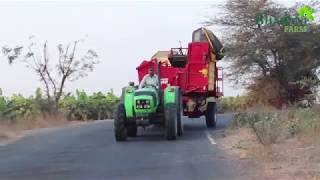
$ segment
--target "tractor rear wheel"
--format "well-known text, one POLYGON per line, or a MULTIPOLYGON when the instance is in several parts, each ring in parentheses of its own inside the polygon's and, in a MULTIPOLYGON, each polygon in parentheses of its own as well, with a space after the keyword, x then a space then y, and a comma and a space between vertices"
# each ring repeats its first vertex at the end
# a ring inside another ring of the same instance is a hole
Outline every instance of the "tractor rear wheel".
POLYGON ((137 128, 136 124, 131 124, 127 125, 127 135, 130 137, 136 137, 137 135, 137 128))
POLYGON ((207 108, 205 116, 206 118, 206 124, 208 128, 212 128, 216 127, 217 118, 216 115, 216 102, 210 102, 207 104, 207 108))
POLYGON ((175 104, 171 103, 173 104, 168 104, 165 108, 165 136, 167 140, 175 140, 177 135, 177 108, 176 104, 175 104))
POLYGON ((116 141, 125 141, 127 136, 127 130, 125 124, 125 116, 126 118, 124 106, 123 104, 119 104, 115 112, 114 127, 114 129, 116 141))
POLYGON ((182 102, 181 93, 179 89, 178 97, 177 112, 177 134, 178 136, 182 136, 183 134, 184 129, 183 128, 183 118, 182 109, 183 111, 182 102))

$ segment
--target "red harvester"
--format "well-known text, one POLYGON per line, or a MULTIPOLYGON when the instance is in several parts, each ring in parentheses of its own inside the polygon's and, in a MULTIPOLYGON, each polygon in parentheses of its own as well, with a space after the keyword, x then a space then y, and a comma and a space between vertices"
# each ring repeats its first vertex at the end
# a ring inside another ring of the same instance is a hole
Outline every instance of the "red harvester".
POLYGON ((162 91, 168 86, 178 86, 181 90, 183 105, 183 114, 191 118, 197 118, 203 115, 206 115, 206 123, 208 127, 216 127, 216 100, 223 95, 223 69, 218 67, 217 66, 217 61, 223 59, 223 46, 212 32, 205 28, 201 28, 194 31, 192 37, 192 42, 188 43, 188 48, 173 48, 169 51, 159 51, 149 60, 143 61, 137 68, 139 79, 139 83, 147 73, 150 66, 154 66, 154 69, 158 69, 161 85, 162 91), (160 62, 161 66, 156 65, 160 62))

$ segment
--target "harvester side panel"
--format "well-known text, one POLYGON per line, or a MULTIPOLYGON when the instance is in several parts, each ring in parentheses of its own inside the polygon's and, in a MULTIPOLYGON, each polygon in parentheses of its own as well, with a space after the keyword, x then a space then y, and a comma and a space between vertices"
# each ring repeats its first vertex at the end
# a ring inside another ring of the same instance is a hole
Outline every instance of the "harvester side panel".
POLYGON ((188 61, 187 66, 186 66, 184 75, 186 76, 185 79, 186 81, 182 84, 181 85, 183 94, 192 92, 199 93, 206 93, 207 91, 208 79, 208 64, 206 60, 207 52, 209 52, 209 47, 208 43, 198 42, 194 43, 189 43, 188 50, 188 61))

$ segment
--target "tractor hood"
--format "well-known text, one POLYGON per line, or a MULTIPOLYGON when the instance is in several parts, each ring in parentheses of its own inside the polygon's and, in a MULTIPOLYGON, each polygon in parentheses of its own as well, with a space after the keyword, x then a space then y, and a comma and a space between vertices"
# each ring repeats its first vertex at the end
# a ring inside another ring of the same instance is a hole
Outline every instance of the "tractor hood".
POLYGON ((144 87, 146 88, 142 88, 135 91, 134 95, 135 99, 142 99, 147 97, 145 96, 149 96, 149 98, 151 98, 155 103, 156 106, 158 103, 158 93, 156 89, 152 87, 144 87))

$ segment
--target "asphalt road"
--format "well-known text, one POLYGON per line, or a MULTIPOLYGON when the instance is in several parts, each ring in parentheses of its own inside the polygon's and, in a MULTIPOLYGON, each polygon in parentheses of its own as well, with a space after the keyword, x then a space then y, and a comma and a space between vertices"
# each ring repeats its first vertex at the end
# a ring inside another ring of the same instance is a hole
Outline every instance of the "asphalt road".
MULTIPOLYGON (((113 132, 113 121, 103 121, 82 125, 70 126, 49 131, 39 132, 29 135, 13 143, 0 147, 0 180, 14 179, 33 180, 73 180, 134 179, 140 180, 143 179, 150 180, 163 179, 167 180, 208 179, 241 179, 240 176, 239 164, 231 159, 226 153, 221 150, 215 140, 218 139, 217 130, 209 129, 205 127, 204 119, 185 119, 185 132, 184 136, 179 138, 175 141, 166 141, 163 136, 163 130, 159 127, 150 127, 145 130, 139 129, 137 138, 129 138, 127 142, 115 142, 113 132)), ((217 117, 219 121, 217 129, 224 129, 233 115, 222 115, 217 117)))

